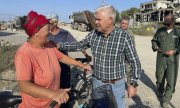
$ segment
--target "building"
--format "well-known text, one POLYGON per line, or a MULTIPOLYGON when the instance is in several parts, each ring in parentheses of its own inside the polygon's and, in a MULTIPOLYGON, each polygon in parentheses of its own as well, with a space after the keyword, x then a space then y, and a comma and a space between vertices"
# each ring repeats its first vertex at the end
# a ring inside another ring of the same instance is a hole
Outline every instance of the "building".
POLYGON ((150 2, 147 2, 140 4, 140 13, 134 15, 134 20, 137 22, 160 22, 164 21, 164 15, 166 11, 168 11, 172 13, 172 14, 176 16, 175 17, 177 23, 180 23, 180 0, 154 0, 150 2))

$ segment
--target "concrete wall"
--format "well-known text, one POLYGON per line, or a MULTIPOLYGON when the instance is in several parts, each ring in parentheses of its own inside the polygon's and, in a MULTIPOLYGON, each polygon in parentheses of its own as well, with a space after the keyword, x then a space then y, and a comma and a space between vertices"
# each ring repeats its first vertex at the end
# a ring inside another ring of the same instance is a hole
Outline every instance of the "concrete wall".
POLYGON ((166 3, 162 3, 158 2, 156 5, 155 9, 157 9, 164 8, 162 9, 166 8, 167 8, 167 7, 166 3))

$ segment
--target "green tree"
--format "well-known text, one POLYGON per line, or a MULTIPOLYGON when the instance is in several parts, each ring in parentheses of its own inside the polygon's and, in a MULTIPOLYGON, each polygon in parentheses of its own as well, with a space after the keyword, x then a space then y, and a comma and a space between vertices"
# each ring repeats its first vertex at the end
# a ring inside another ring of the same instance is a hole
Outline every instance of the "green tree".
POLYGON ((134 7, 133 7, 129 9, 129 13, 132 14, 139 13, 140 11, 138 8, 134 7))
POLYGON ((120 20, 120 15, 117 9, 116 13, 116 17, 115 22, 119 22, 120 20))
POLYGON ((121 18, 125 18, 123 17, 129 18, 129 10, 124 10, 126 11, 122 11, 121 14, 121 18))
POLYGON ((131 14, 132 15, 140 12, 140 10, 138 8, 134 7, 131 8, 126 10, 125 10, 121 12, 121 17, 123 18, 124 17, 129 18, 131 14))

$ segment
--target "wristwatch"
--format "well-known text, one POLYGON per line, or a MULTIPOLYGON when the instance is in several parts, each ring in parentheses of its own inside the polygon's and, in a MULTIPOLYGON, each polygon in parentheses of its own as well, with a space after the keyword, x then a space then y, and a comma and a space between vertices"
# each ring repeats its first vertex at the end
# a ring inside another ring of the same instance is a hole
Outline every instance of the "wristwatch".
POLYGON ((130 83, 130 85, 132 85, 135 89, 138 85, 138 83, 130 83))

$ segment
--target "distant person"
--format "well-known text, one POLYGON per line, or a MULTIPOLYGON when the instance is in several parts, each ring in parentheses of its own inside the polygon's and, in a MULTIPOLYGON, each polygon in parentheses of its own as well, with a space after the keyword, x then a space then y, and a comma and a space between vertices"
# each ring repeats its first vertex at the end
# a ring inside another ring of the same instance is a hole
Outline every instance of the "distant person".
POLYGON ((128 30, 129 24, 129 19, 127 18, 122 18, 121 20, 120 27, 124 30, 128 30))
POLYGON ((154 36, 152 40, 152 47, 153 51, 157 51, 156 71, 156 79, 157 79, 156 83, 159 94, 159 96, 163 98, 163 108, 168 108, 169 103, 172 97, 172 95, 175 91, 175 88, 177 79, 179 62, 180 44, 180 30, 175 27, 174 22, 174 16, 171 14, 167 12, 165 13, 164 22, 164 27, 158 29, 154 36), (166 84, 166 86, 164 85, 166 84), (166 80, 166 83, 165 82, 166 80))
MULTIPOLYGON (((48 39, 54 42, 55 44, 69 42, 77 42, 76 40, 68 31, 58 27, 58 15, 55 13, 50 13, 46 15, 46 17, 49 21, 51 28, 50 33, 48 37, 48 39)), ((61 67, 61 80, 60 82, 61 88, 69 88, 70 86, 70 66, 63 63, 60 63, 61 67)), ((86 58, 89 62, 92 60, 91 56, 90 56, 85 52, 87 51, 82 51, 82 52, 86 58)), ((63 54, 68 55, 68 50, 60 50, 63 54)), ((64 105, 64 104, 60 107, 63 108, 67 108, 68 106, 68 104, 64 105)))
POLYGON ((84 69, 91 70, 90 66, 81 63, 65 55, 59 51, 57 49, 54 45, 47 41, 50 28, 48 20, 43 15, 39 15, 39 14, 33 11, 32 11, 27 15, 28 16, 21 19, 22 27, 26 32, 29 37, 28 38, 27 42, 26 42, 16 51, 15 59, 16 75, 18 83, 20 89, 20 93, 22 98, 22 103, 20 103, 19 108, 49 108, 50 104, 53 100, 58 102, 59 105, 55 105, 55 108, 59 108, 60 104, 65 103, 67 102, 69 98, 68 93, 71 89, 62 89, 59 87, 61 70, 59 63, 59 61, 63 63, 80 67, 84 69))
POLYGON ((69 50, 84 50, 90 47, 94 58, 93 67, 93 89, 106 84, 111 84, 114 95, 119 108, 125 108, 125 97, 124 99, 125 91, 125 79, 124 81, 125 73, 125 56, 127 59, 132 67, 132 73, 131 82, 129 86, 128 87, 128 93, 129 97, 132 97, 136 95, 137 88, 136 87, 138 86, 137 82, 140 76, 141 71, 141 66, 132 38, 128 33, 121 29, 115 26, 114 27, 116 15, 116 11, 113 6, 109 5, 103 5, 99 7, 98 7, 95 12, 95 21, 97 28, 91 31, 86 38, 81 41, 74 43, 61 43, 58 45, 60 49, 69 50))
MULTIPOLYGON (((130 31, 128 27, 129 27, 129 19, 127 18, 123 18, 121 19, 120 28, 121 28, 127 32, 131 35, 134 42, 135 43, 134 37, 133 33, 130 33, 130 31)), ((132 78, 130 78, 132 74, 131 71, 131 67, 129 63, 128 62, 127 60, 126 63, 126 68, 127 82, 128 86, 130 83, 130 79, 132 78)))
POLYGON ((132 31, 130 30, 129 29, 129 19, 125 17, 121 19, 120 28, 122 28, 122 29, 127 31, 129 34, 130 32, 130 34, 133 38, 134 39, 135 38, 132 31))

